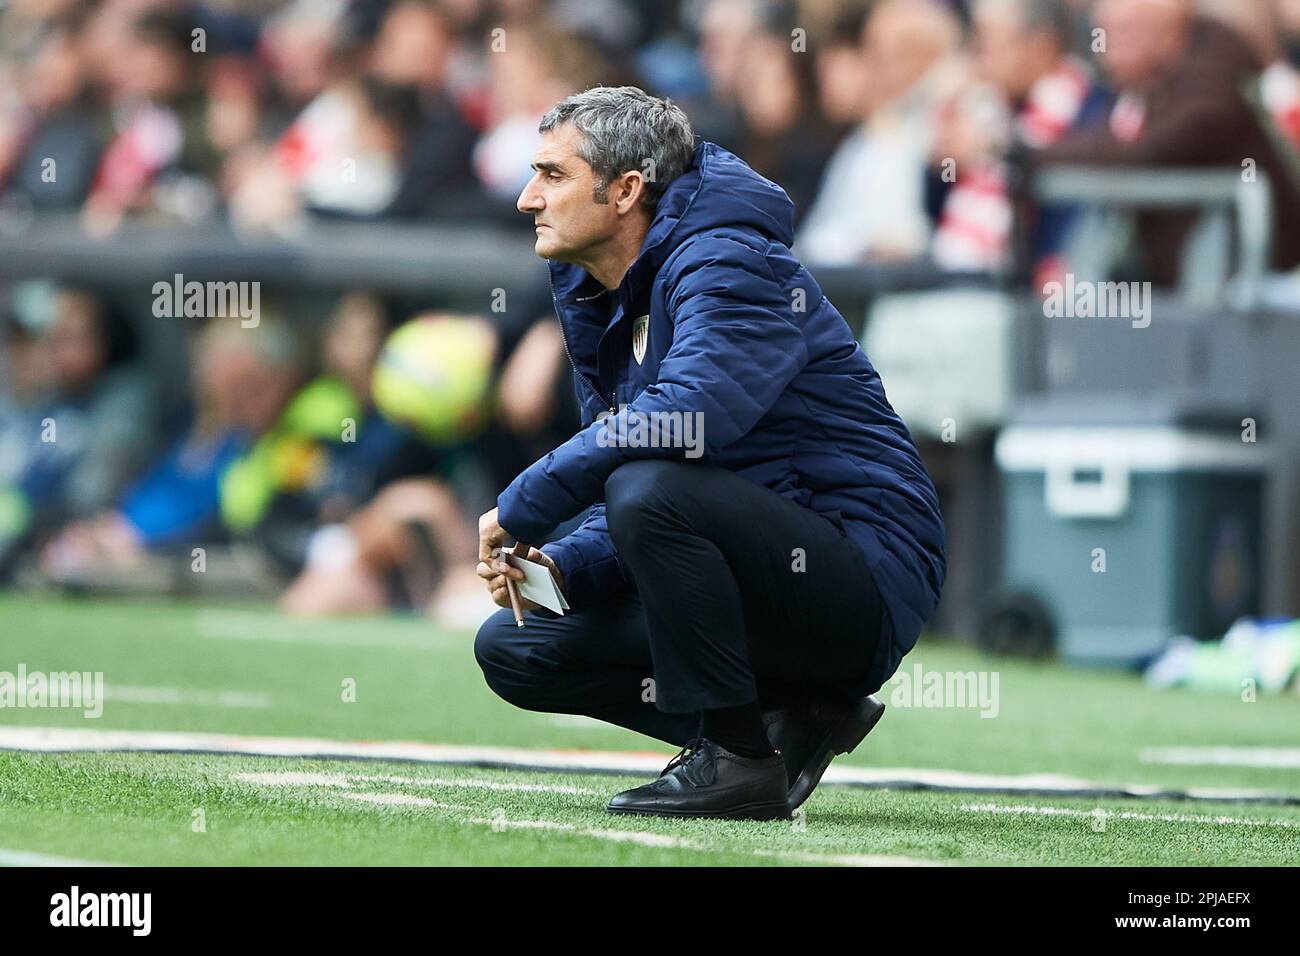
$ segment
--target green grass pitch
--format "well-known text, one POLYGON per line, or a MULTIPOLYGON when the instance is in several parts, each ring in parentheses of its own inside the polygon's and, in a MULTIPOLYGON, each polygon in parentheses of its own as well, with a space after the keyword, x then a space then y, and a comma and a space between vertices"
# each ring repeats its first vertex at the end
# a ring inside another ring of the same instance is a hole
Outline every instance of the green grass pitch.
MULTIPOLYGON (((308 864, 350 865, 495 864, 779 865, 884 863, 1102 865, 1295 864, 1300 861, 1300 805, 822 787, 793 821, 755 823, 610 817, 602 809, 609 795, 646 778, 600 774, 549 773, 403 762, 181 753, 40 753, 0 750, 0 863, 65 859, 109 863, 181 865, 308 864)), ((0 597, 0 671, 103 671, 109 693, 101 718, 66 709, 0 709, 0 732, 17 727, 192 732, 577 750, 650 751, 671 757, 671 747, 593 721, 517 711, 495 698, 483 683, 471 652, 472 634, 439 632, 418 618, 357 618, 312 622, 290 620, 264 608, 0 597)), ((1250 788, 1300 797, 1300 770, 1295 765, 1300 700, 1150 691, 1131 675, 987 659, 961 646, 924 639, 904 668, 999 672, 998 716, 982 719, 977 709, 891 707, 862 748, 835 766, 945 770, 987 774, 1059 773, 1111 785, 1142 784, 1172 788, 1250 788), (1167 764, 1143 759, 1150 747, 1269 748, 1284 758, 1258 766, 1167 764)))

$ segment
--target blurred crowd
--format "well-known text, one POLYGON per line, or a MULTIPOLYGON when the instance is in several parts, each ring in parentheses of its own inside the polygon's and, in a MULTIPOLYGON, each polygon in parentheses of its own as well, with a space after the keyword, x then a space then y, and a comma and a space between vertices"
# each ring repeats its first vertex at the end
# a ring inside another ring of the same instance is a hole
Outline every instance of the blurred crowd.
MULTIPOLYGON (((512 204, 527 178, 540 115, 566 94, 596 84, 634 83, 681 101, 701 135, 739 153, 786 189, 796 205, 803 256, 817 264, 929 257, 951 268, 989 268, 1004 263, 1011 237, 1008 157, 1109 164, 1239 165, 1247 156, 1273 177, 1282 225, 1298 226, 1295 178, 1300 132, 1300 0, 681 0, 289 0, 11 0, 0 19, 0 191, 37 210, 78 209, 91 232, 107 233, 126 215, 225 220, 246 230, 300 230, 305 215, 520 222, 512 204)), ((1176 217, 1148 225, 1154 278, 1167 281, 1180 234, 1176 217)), ((1032 238, 1038 259, 1057 251, 1068 217, 1047 215, 1032 238)), ((1300 229, 1280 228, 1279 266, 1300 260, 1300 229)))
MULTIPOLYGON (((127 214, 184 220, 224 219, 240 230, 300 230, 310 216, 528 223, 514 211, 544 110, 568 93, 598 84, 634 83, 681 102, 701 135, 733 150, 786 189, 795 203, 801 253, 815 265, 929 257, 945 268, 976 269, 1003 266, 1009 250, 1016 166, 1006 161, 1239 166, 1248 157, 1273 178, 1279 222, 1278 265, 1289 269, 1300 257, 1296 161, 1300 143, 1300 0, 536 0, 11 0, 0 4, 0 193, 37 211, 77 209, 91 232, 108 233, 127 214)), ((1168 281, 1184 223, 1168 215, 1142 227, 1155 246, 1145 266, 1157 281, 1168 281)), ((1030 238, 1036 263, 1059 251, 1070 217, 1055 209, 1037 219, 1030 238)))
MULTIPOLYGON (((226 588, 279 592, 285 609, 305 614, 422 607, 459 624, 477 623, 486 598, 473 571, 477 539, 474 519, 517 472, 573 433, 578 421, 557 324, 537 306, 523 311, 535 319, 518 330, 477 316, 421 312, 408 321, 446 320, 471 333, 487 390, 470 396, 485 412, 461 416, 466 424, 430 438, 418 420, 375 408, 376 368, 423 357, 386 352, 393 328, 406 318, 391 300, 362 289, 342 294, 317 330, 298 329, 270 305, 251 328, 226 315, 197 324, 187 344, 189 395, 178 409, 160 405, 158 383, 145 367, 133 324, 110 297, 66 285, 19 283, 8 301, 0 360, 0 583, 78 588, 170 590, 203 586, 194 574, 224 555, 226 588)), ((467 355, 430 356, 440 362, 465 362, 467 355)), ((434 367, 433 381, 451 370, 434 367)))
MULTIPOLYGON (((0 0, 0 215, 72 213, 89 234, 110 237, 124 220, 224 224, 242 234, 302 232, 315 218, 492 223, 529 230, 532 219, 515 211, 545 110, 569 93, 595 85, 635 84, 681 103, 701 136, 733 150, 787 191, 796 206, 796 251, 814 267, 926 261, 948 270, 1000 270, 1022 254, 1040 280, 1061 274, 1077 209, 1032 206, 1022 190, 1026 172, 1050 164, 1232 167, 1267 173, 1276 221, 1273 267, 1287 271, 1300 263, 1300 0, 151 0, 0 0)), ((5 290, 0 359, 0 583, 26 578, 74 585, 198 542, 253 542, 283 582, 285 606, 306 613, 406 605, 455 611, 474 551, 473 518, 522 467, 571 433, 576 421, 560 336, 545 300, 515 310, 511 326, 484 318, 497 342, 488 426, 460 443, 436 444, 375 412, 369 384, 384 339, 395 326, 440 304, 399 301, 358 288, 340 296, 312 334, 270 314, 253 330, 219 317, 189 330, 188 399, 180 411, 162 407, 140 362, 142 319, 97 290, 31 282, 5 290)), ((1193 217, 1167 209, 1139 216, 1136 275, 1172 285, 1193 217)))

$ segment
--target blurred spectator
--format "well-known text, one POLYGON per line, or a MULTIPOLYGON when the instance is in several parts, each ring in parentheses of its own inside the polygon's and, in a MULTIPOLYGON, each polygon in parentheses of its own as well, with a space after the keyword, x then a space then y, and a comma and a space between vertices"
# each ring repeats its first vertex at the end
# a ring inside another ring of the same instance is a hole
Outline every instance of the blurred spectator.
POLYGON ((701 0, 694 24, 698 37, 698 54, 707 84, 707 91, 687 99, 683 104, 691 119, 694 130, 700 138, 718 143, 730 149, 737 149, 741 125, 739 99, 744 52, 749 37, 761 27, 764 4, 759 0, 701 0))
POLYGON ((16 484, 31 454, 33 422, 39 422, 38 404, 50 380, 48 351, 39 340, 39 334, 7 311, 0 332, 0 402, 0 486, 11 487, 16 484))
POLYGON ((815 68, 809 53, 792 51, 789 31, 769 30, 750 34, 744 47, 737 100, 743 123, 739 146, 741 154, 756 171, 783 187, 794 204, 796 229, 816 197, 821 175, 834 147, 834 130, 817 112, 815 68))
MULTIPOLYGON (((436 456, 421 469, 407 469, 407 476, 387 483, 371 501, 343 522, 323 525, 311 536, 306 567, 285 593, 281 606, 295 614, 322 614, 375 610, 395 606, 420 608, 449 627, 472 627, 484 612, 482 584, 471 572, 477 545, 471 510, 452 484, 455 453, 436 456)), ((476 443, 474 451, 485 456, 491 471, 482 484, 497 488, 572 433, 578 420, 569 370, 557 321, 548 315, 532 323, 505 357, 500 359, 495 399, 496 419, 476 443)), ((562 536, 568 529, 562 526, 553 536, 562 536)))
POLYGON ((1300 0, 1200 0, 1200 11, 1206 16, 1220 21, 1233 29, 1249 46, 1261 71, 1257 84, 1251 84, 1244 92, 1246 100, 1276 135, 1280 147, 1293 169, 1300 171, 1300 0))
POLYGON ((210 71, 204 120, 207 138, 223 156, 256 141, 262 120, 261 85, 255 69, 249 61, 235 57, 219 59, 210 71))
POLYGON ((817 197, 796 239, 797 252, 810 264, 847 265, 873 260, 896 260, 920 257, 928 246, 931 231, 925 203, 925 170, 934 142, 937 111, 956 94, 965 74, 959 54, 960 24, 945 7, 927 0, 882 0, 872 10, 863 29, 864 70, 869 80, 862 123, 838 148, 830 162, 817 197))
POLYGON ((641 82, 626 81, 621 85, 638 85, 646 89, 655 89, 658 94, 683 104, 684 110, 694 101, 708 93, 708 82, 686 16, 688 4, 664 6, 641 0, 642 19, 649 29, 647 41, 633 52, 635 73, 641 82))
POLYGON ((232 534, 252 537, 283 570, 293 574, 304 564, 319 533, 315 530, 347 519, 402 469, 397 460, 409 438, 373 412, 369 403, 370 375, 389 324, 381 304, 367 293, 350 293, 342 298, 322 337, 322 375, 299 390, 301 363, 285 325, 270 317, 250 331, 218 317, 196 339, 192 360, 196 415, 189 432, 129 489, 116 508, 68 528, 44 551, 44 571, 55 580, 73 582, 137 564, 148 550, 218 541, 232 534))
POLYGON ((300 111, 329 87, 335 79, 339 62, 338 38, 344 24, 345 0, 294 0, 268 19, 262 31, 260 49, 263 60, 269 67, 274 92, 272 114, 279 117, 270 133, 277 136, 300 111))
POLYGON ((321 340, 321 372, 275 407, 265 404, 254 445, 223 476, 220 488, 221 518, 233 534, 252 538, 285 574, 297 574, 309 559, 317 527, 346 520, 384 485, 398 477, 431 467, 437 460, 405 431, 389 423, 374 410, 369 389, 373 367, 388 330, 388 320, 378 301, 366 293, 345 294, 332 314, 321 340))
POLYGON ((819 110, 827 122, 843 132, 859 123, 863 117, 868 86, 868 79, 860 40, 866 10, 852 9, 845 14, 835 19, 814 48, 819 110))
POLYGON ((96 234, 112 231, 125 213, 133 209, 160 209, 192 219, 204 214, 212 202, 206 188, 215 171, 216 159, 203 135, 201 87, 197 66, 205 61, 191 52, 193 22, 180 12, 156 11, 134 16, 125 13, 115 20, 111 3, 94 22, 100 32, 95 39, 101 79, 107 84, 112 131, 98 167, 85 210, 87 227, 96 234), (165 173, 172 173, 170 186, 190 191, 155 192, 165 173))
POLYGON ((375 410, 370 386, 375 365, 391 326, 388 310, 375 294, 355 290, 341 297, 323 333, 321 347, 322 373, 343 383, 355 398, 359 412, 354 433, 332 450, 318 497, 320 504, 314 520, 322 524, 342 521, 364 505, 383 485, 399 477, 427 470, 436 465, 437 457, 405 429, 388 421, 375 410))
POLYGON ((154 413, 149 384, 136 364, 136 335, 127 318, 106 308, 98 298, 87 292, 66 289, 58 295, 54 323, 47 333, 52 391, 45 403, 45 415, 58 430, 55 439, 40 443, 39 459, 29 474, 29 494, 36 500, 49 501, 67 515, 87 515, 112 500, 152 448, 154 413))
POLYGON ((598 49, 539 20, 510 23, 503 28, 508 41, 504 49, 490 54, 487 59, 490 72, 489 123, 474 150, 474 165, 478 178, 494 201, 500 204, 502 217, 514 225, 528 226, 528 219, 519 215, 514 203, 532 174, 530 163, 541 138, 537 128, 544 113, 567 95, 597 84, 608 71, 598 49))
POLYGON ((849 27, 855 40, 867 13, 876 0, 797 0, 791 5, 796 24, 807 29, 809 36, 819 38, 819 45, 836 36, 849 27))
POLYGON ((414 98, 405 91, 371 81, 346 81, 332 87, 315 99, 290 126, 271 152, 248 164, 247 174, 232 183, 232 215, 238 226, 253 229, 291 230, 305 208, 318 213, 363 216, 379 215, 391 205, 399 187, 401 143, 407 123, 414 121, 418 106, 414 98))
POLYGON ((224 318, 215 318, 195 337, 191 357, 191 377, 194 393, 194 417, 187 433, 135 480, 114 507, 64 529, 42 552, 42 569, 51 580, 67 584, 106 578, 139 565, 147 552, 175 545, 207 544, 225 537, 219 521, 220 483, 226 471, 284 402, 298 375, 283 341, 283 330, 270 322, 248 330, 224 318))
MULTIPOLYGON (((1300 192, 1241 90, 1257 76, 1258 65, 1248 44, 1222 23, 1196 16, 1191 0, 1100 0, 1095 7, 1096 22, 1105 32, 1107 48, 1099 60, 1119 95, 1105 126, 1071 134, 1041 153, 1042 162, 1117 165, 1181 165, 1225 167, 1240 171, 1248 159, 1269 176, 1273 189, 1275 218, 1275 266, 1285 269, 1300 263, 1300 192)), ((1190 213, 1178 212, 1145 212, 1138 216, 1138 231, 1146 268, 1154 281, 1168 285, 1177 280, 1181 250, 1195 219, 1190 213)))
POLYGON ((72 25, 56 25, 40 37, 27 59, 16 66, 15 91, 21 94, 6 118, 0 115, 0 190, 24 196, 36 210, 76 209, 86 199, 101 147, 98 124, 92 110, 75 29, 72 25))
POLYGON ((26 343, 27 358, 49 375, 43 382, 19 376, 17 431, 10 425, 7 499, 20 502, 24 521, 8 538, 0 559, 0 570, 10 565, 23 546, 68 521, 93 515, 114 500, 153 450, 155 410, 148 381, 133 363, 136 342, 129 323, 88 293, 68 289, 57 293, 50 304, 53 314, 37 343, 26 343))
POLYGON ((476 553, 476 530, 445 483, 425 478, 410 478, 389 484, 346 524, 324 525, 313 537, 306 567, 285 591, 280 605, 292 614, 313 615, 382 610, 396 604, 424 610, 448 626, 468 627, 482 611, 482 587, 470 577, 476 553), (468 602, 469 612, 458 610, 468 602))
POLYGON ((558 321, 550 314, 536 319, 513 343, 508 340, 503 343, 507 350, 499 367, 494 419, 479 441, 478 446, 488 468, 492 488, 504 487, 523 469, 572 436, 579 423, 572 368, 565 353, 558 321))
MULTIPOLYGON (((352 451, 341 452, 354 468, 366 469, 366 485, 351 484, 354 491, 363 491, 350 502, 358 507, 321 509, 305 542, 299 573, 284 595, 281 606, 295 614, 321 614, 382 609, 394 603, 428 609, 436 615, 453 614, 469 595, 474 615, 481 612, 481 586, 472 573, 477 543, 475 530, 446 478, 455 457, 454 449, 430 449, 422 462, 414 449, 386 440, 363 445, 367 431, 397 432, 373 411, 359 424, 360 439, 352 451)), ((335 314, 335 344, 326 346, 326 353, 344 360, 369 393, 369 376, 383 336, 371 348, 355 349, 353 340, 365 334, 357 323, 363 320, 364 304, 354 298, 335 314), (365 364, 352 358, 359 352, 369 358, 365 364)), ((340 452, 335 452, 330 470, 337 471, 340 452)), ((466 625, 468 618, 456 617, 451 623, 466 625)))
MULTIPOLYGON (((946 194, 932 250, 933 259, 944 268, 978 270, 999 269, 1007 264, 1012 226, 1012 204, 1007 189, 1007 170, 1003 161, 1008 149, 1046 148, 1069 132, 1103 122, 1110 98, 1094 84, 1086 65, 1068 54, 1074 23, 1064 0, 976 0, 973 12, 975 64, 979 78, 993 88, 981 86, 949 104, 944 113, 935 159, 940 163, 952 162, 953 184, 946 194), (992 93, 997 102, 984 101, 992 93)), ((1062 249, 1071 214, 1069 210, 1055 209, 1042 212, 1033 237, 1031 255, 1042 271, 1060 272, 1060 264, 1051 261, 1062 249)))
MULTIPOLYGON (((316 64, 311 85, 293 85, 292 92, 299 95, 326 84, 299 113, 264 158, 243 161, 232 174, 232 215, 238 225, 254 229, 292 230, 304 208, 319 213, 372 217, 473 217, 485 214, 485 201, 470 164, 475 135, 446 91, 446 73, 454 41, 451 20, 435 5, 424 0, 400 0, 388 9, 358 71, 345 68, 346 58, 333 58, 317 44, 310 47, 316 64)), ((336 34, 343 29, 342 8, 328 7, 333 13, 328 22, 336 34)), ((292 35, 276 41, 286 49, 295 48, 292 35)), ((309 18, 314 27, 323 26, 318 16, 309 18)))
POLYGON ((369 77, 412 100, 416 108, 401 144, 397 188, 385 212, 392 217, 407 218, 471 217, 485 214, 485 201, 471 162, 476 134, 463 117, 447 89, 447 74, 454 41, 452 20, 436 5, 418 0, 400 0, 387 12, 369 58, 369 77))
POLYGON ((497 414, 507 428, 520 435, 534 435, 550 422, 555 412, 554 390, 562 368, 566 368, 562 337, 557 320, 549 316, 538 320, 525 334, 510 356, 501 374, 497 402, 497 414))

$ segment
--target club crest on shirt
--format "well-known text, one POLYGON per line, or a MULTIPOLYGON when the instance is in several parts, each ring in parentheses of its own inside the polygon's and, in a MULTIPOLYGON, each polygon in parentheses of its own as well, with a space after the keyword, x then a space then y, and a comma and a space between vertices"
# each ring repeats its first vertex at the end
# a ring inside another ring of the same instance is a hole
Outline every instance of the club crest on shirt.
POLYGON ((632 328, 632 347, 633 355, 638 365, 642 364, 645 355, 648 338, 648 332, 649 314, 638 317, 634 320, 632 328))

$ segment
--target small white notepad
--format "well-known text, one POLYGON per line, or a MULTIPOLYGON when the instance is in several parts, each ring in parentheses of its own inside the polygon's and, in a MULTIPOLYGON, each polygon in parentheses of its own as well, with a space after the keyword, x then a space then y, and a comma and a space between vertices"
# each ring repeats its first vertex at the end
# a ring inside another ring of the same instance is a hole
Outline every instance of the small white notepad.
POLYGON ((542 564, 514 555, 510 550, 506 549, 501 552, 509 564, 524 571, 525 581, 517 583, 520 596, 550 610, 562 616, 569 607, 563 593, 559 590, 549 569, 542 564))

